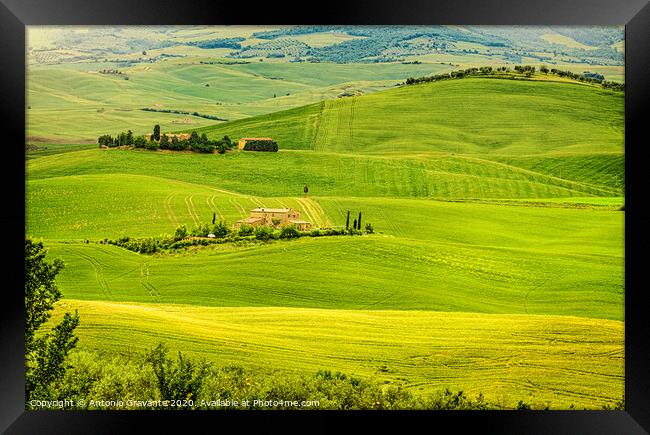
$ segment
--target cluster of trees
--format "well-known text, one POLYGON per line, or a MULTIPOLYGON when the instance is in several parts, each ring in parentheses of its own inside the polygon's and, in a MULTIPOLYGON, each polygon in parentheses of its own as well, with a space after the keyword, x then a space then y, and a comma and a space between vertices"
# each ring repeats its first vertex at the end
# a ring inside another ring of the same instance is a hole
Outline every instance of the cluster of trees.
POLYGON ((620 91, 624 91, 625 87, 624 83, 613 82, 604 80, 604 76, 600 74, 588 72, 581 74, 574 73, 570 71, 566 71, 560 70, 554 68, 549 70, 550 73, 561 77, 566 77, 583 82, 594 83, 599 84, 605 88, 620 91))
MULTIPOLYGON (((139 110, 151 112, 167 113, 182 114, 214 120, 224 121, 228 121, 228 119, 221 118, 214 115, 204 114, 197 112, 192 112, 173 109, 163 109, 147 108, 143 108, 139 110)), ((210 86, 207 83, 206 86, 210 86)))
MULTIPOLYGON (((278 228, 261 225, 256 227, 244 224, 238 229, 231 228, 224 222, 217 222, 215 213, 210 224, 200 224, 190 229, 185 225, 179 225, 172 236, 136 238, 125 236, 115 240, 105 239, 98 243, 103 244, 109 244, 122 247, 129 250, 143 254, 153 254, 159 252, 172 251, 193 246, 227 243, 250 240, 265 241, 284 239, 292 239, 302 237, 313 237, 351 235, 362 235, 361 212, 350 228, 348 211, 348 217, 345 228, 336 228, 314 229, 310 231, 301 231, 294 225, 288 225, 278 228)), ((365 226, 365 234, 374 234, 374 227, 368 222, 365 226)))
POLYGON ((205 40, 196 41, 192 41, 186 42, 187 45, 194 46, 204 49, 223 48, 238 49, 242 48, 241 43, 247 38, 239 37, 234 37, 232 38, 220 38, 205 40))
MULTIPOLYGON (((137 404, 126 404, 124 408, 112 403, 105 407, 89 405, 115 398, 115 391, 122 392, 124 397, 157 402, 158 409, 179 409, 170 403, 165 407, 163 401, 180 401, 188 409, 219 409, 208 404, 212 401, 229 399, 241 403, 248 401, 248 406, 242 409, 316 409, 339 410, 377 409, 482 410, 498 408, 486 401, 482 394, 472 397, 461 391, 453 392, 447 389, 424 396, 416 396, 401 385, 389 385, 336 371, 324 370, 306 374, 279 373, 268 370, 253 370, 233 364, 222 365, 189 358, 181 352, 171 355, 165 344, 159 342, 156 346, 130 356, 115 356, 109 359, 99 353, 84 351, 74 351, 69 358, 70 367, 62 378, 56 382, 47 399, 52 400, 70 399, 74 404, 69 409, 87 410, 94 409, 140 409, 137 404), (272 406, 280 401, 287 402, 311 402, 313 407, 272 406)), ((240 409, 231 407, 221 409, 240 409)))
POLYGON ((128 130, 126 133, 122 132, 114 137, 110 135, 103 135, 98 138, 98 144, 101 146, 115 147, 120 146, 131 145, 135 145, 136 139, 140 145, 146 142, 145 137, 135 138, 131 130, 128 130))
POLYGON ((129 76, 124 73, 116 69, 104 69, 97 71, 101 74, 106 74, 115 75, 120 77, 126 80, 129 80, 129 76))
MULTIPOLYGON (((354 219, 352 229, 350 229, 350 211, 347 211, 346 224, 346 230, 348 231, 353 230, 361 233, 362 223, 361 224, 362 218, 362 214, 360 211, 357 219, 354 219)), ((370 223, 366 223, 365 230, 366 234, 374 234, 374 227, 370 223)))
MULTIPOLYGON (((463 70, 454 71, 447 73, 430 76, 418 77, 410 77, 402 84, 409 85, 456 78, 462 78, 468 76, 474 76, 511 73, 510 68, 504 66, 495 68, 488 66, 478 68, 474 67, 463 70)), ((595 73, 587 72, 579 74, 568 71, 559 70, 555 68, 551 69, 543 65, 539 69, 540 72, 546 74, 553 74, 562 77, 567 77, 582 82, 599 84, 605 88, 616 90, 624 90, 624 84, 610 81, 605 81, 603 75, 595 73)), ((512 68, 516 73, 525 75, 529 77, 536 73, 536 67, 528 65, 516 65, 512 68)))
POLYGON ((414 84, 431 82, 448 79, 456 78, 460 78, 471 75, 487 75, 499 72, 506 72, 510 70, 503 67, 504 68, 495 68, 487 66, 478 68, 474 67, 463 70, 458 70, 447 73, 430 76, 418 77, 419 78, 410 77, 402 84, 410 85, 414 84))
POLYGON ((248 151, 278 152, 278 145, 275 141, 269 140, 252 140, 246 142, 244 146, 243 150, 248 151))
POLYGON ((160 135, 160 126, 156 125, 149 141, 144 135, 135 137, 130 129, 127 133, 120 133, 114 137, 110 135, 103 135, 98 138, 98 142, 99 146, 115 147, 122 146, 131 146, 152 150, 162 149, 178 151, 189 150, 202 153, 212 153, 216 150, 219 154, 224 154, 227 150, 232 149, 233 143, 229 137, 225 136, 220 140, 210 140, 204 132, 200 137, 196 131, 192 131, 189 139, 180 139, 176 136, 168 136, 165 134, 160 135))

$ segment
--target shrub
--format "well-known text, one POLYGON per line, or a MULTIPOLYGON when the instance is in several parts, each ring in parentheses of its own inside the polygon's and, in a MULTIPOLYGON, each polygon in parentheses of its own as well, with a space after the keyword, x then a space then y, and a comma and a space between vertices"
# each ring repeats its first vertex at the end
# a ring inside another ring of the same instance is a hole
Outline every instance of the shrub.
POLYGON ((322 235, 319 229, 315 229, 311 231, 310 234, 311 237, 320 237, 322 235))
POLYGON ((191 400, 196 399, 207 373, 208 366, 204 364, 196 364, 186 358, 179 352, 177 363, 166 357, 167 351, 165 345, 160 344, 147 354, 146 360, 153 368, 160 397, 166 400, 191 400))
POLYGON ((374 233, 374 229, 372 225, 369 223, 367 223, 365 227, 365 232, 368 234, 372 234, 374 233))
POLYGON ((109 135, 103 135, 98 138, 98 144, 101 146, 111 146, 113 142, 113 138, 109 135))
POLYGON ((145 148, 148 150, 156 151, 159 147, 159 145, 157 142, 153 141, 150 141, 145 144, 145 148))
POLYGON ((186 237, 188 233, 185 225, 179 225, 176 229, 175 231, 174 238, 175 241, 181 240, 186 237))
POLYGON ((295 225, 287 225, 282 228, 280 234, 280 238, 296 238, 300 237, 301 233, 300 232, 295 225))
POLYGON ((248 236, 254 233, 254 228, 251 226, 243 223, 239 229, 238 234, 241 236, 248 236))
POLYGON ((254 232, 255 236, 256 239, 266 241, 272 238, 272 231, 269 227, 263 226, 260 226, 256 227, 254 232))
POLYGON ((218 238, 222 238, 228 235, 228 227, 223 222, 219 222, 214 225, 213 226, 211 232, 213 234, 218 238))
POLYGON ((529 410, 531 409, 530 405, 520 400, 517 405, 516 409, 519 410, 529 410))
POLYGON ((205 224, 200 224, 199 226, 194 228, 191 233, 192 236, 199 237, 207 237, 207 236, 210 232, 210 228, 205 224))
POLYGON ((146 145, 146 140, 143 136, 139 136, 134 139, 134 144, 135 148, 144 148, 146 145))

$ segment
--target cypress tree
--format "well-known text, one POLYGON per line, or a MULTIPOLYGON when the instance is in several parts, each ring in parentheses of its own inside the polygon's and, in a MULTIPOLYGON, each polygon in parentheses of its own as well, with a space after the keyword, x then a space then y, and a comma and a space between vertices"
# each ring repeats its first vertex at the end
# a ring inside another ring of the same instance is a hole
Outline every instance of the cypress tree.
POLYGON ((357 226, 357 223, 356 218, 353 222, 353 227, 356 231, 357 227, 356 229, 357 226))
POLYGON ((346 230, 349 229, 349 221, 350 217, 350 213, 348 210, 347 214, 346 223, 346 230))
POLYGON ((358 228, 356 229, 361 230, 361 212, 359 212, 359 214, 357 224, 358 228))
POLYGON ((213 212, 213 216, 212 223, 214 226, 216 219, 216 212, 213 212))

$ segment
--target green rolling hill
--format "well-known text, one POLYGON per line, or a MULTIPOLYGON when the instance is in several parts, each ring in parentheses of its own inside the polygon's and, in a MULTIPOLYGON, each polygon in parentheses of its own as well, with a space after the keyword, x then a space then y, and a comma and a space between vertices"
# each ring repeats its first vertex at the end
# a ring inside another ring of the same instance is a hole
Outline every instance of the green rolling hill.
POLYGON ((230 362, 252 367, 310 372, 323 368, 356 373, 423 392, 449 387, 477 393, 511 408, 521 399, 535 404, 597 408, 620 399, 623 391, 624 213, 623 95, 619 93, 561 81, 472 78, 396 88, 359 97, 347 97, 202 128, 210 137, 271 136, 281 145, 278 153, 232 152, 212 155, 116 149, 58 149, 32 154, 27 162, 26 234, 44 241, 50 255, 66 262, 58 282, 65 296, 56 313, 77 308, 81 317, 80 348, 119 353, 128 337, 130 349, 141 350, 162 338, 174 349, 223 364, 230 362), (377 234, 214 246, 208 248, 147 256, 97 242, 105 238, 170 235, 179 223, 191 226, 217 218, 231 224, 256 206, 295 208, 318 226, 344 226, 346 212, 363 213, 363 223, 372 223, 377 234), (302 194, 304 184, 309 185, 309 197, 302 194))
POLYGON ((401 155, 426 152, 442 152, 488 156, 494 154, 521 155, 555 153, 583 153, 622 152, 623 128, 623 94, 573 82, 540 80, 516 80, 485 78, 466 78, 403 87, 359 97, 346 97, 289 110, 199 129, 210 137, 270 136, 277 140, 282 149, 293 149, 353 153, 396 153, 401 155))

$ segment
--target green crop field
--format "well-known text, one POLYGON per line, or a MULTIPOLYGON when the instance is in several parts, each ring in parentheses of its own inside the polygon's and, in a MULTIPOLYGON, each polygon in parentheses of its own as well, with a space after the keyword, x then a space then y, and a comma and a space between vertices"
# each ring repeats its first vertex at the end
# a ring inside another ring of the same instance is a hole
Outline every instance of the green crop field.
POLYGON ((197 130, 215 138, 228 134, 234 137, 266 135, 276 138, 288 149, 308 149, 347 152, 395 153, 400 155, 436 151, 489 156, 494 154, 523 155, 556 152, 567 153, 622 152, 623 128, 623 94, 580 84, 537 80, 501 80, 485 78, 441 81, 433 86, 426 84, 408 86, 360 97, 350 97, 327 101, 314 105, 197 130))
POLYGON ((220 122, 190 115, 148 112, 139 110, 145 108, 179 110, 211 115, 230 120, 308 104, 327 98, 333 98, 345 91, 371 92, 392 86, 409 76, 435 74, 451 70, 451 66, 436 64, 406 65, 398 63, 386 65, 355 65, 326 63, 310 64, 209 64, 200 62, 216 62, 204 52, 199 56, 121 67, 119 62, 99 63, 84 63, 32 66, 27 75, 27 135, 31 140, 50 141, 78 141, 95 142, 97 137, 103 134, 113 134, 130 129, 137 135, 151 132, 155 123, 161 125, 162 131, 173 131, 185 128, 196 128, 220 122), (128 81, 116 75, 97 73, 104 69, 117 69, 129 77, 128 81))
MULTIPOLYGON (((267 82, 280 82, 290 93, 313 92, 341 84, 356 73, 355 81, 372 83, 397 79, 397 63, 383 72, 376 65, 268 64, 194 65, 164 73, 164 66, 152 67, 152 73, 183 83, 202 83, 212 76, 201 69, 208 65, 223 74, 224 86, 252 81, 249 103, 229 121, 199 129, 210 137, 272 136, 281 147, 278 153, 230 151, 223 155, 59 145, 28 152, 26 190, 26 235, 45 242, 49 258, 61 258, 66 266, 57 278, 65 299, 58 303, 54 321, 65 311, 79 310, 79 348, 121 354, 144 350, 163 340, 173 349, 220 364, 312 374, 319 369, 336 370, 405 387, 419 395, 447 388, 478 394, 504 408, 514 408, 520 400, 538 407, 596 409, 622 400, 624 384, 624 202, 623 93, 566 81, 469 78, 387 89, 355 97, 303 100, 261 110, 267 82), (292 207, 317 227, 344 227, 347 212, 374 227, 374 234, 218 244, 146 256, 100 242, 105 238, 170 236, 180 223, 190 227, 216 219, 231 225, 259 207, 292 207)), ((184 101, 203 101, 188 86, 184 101)), ((84 119, 88 134, 99 127, 91 118, 84 119)), ((133 70, 127 86, 137 86, 139 71, 133 70)), ((66 89, 58 95, 73 98, 66 89)))

